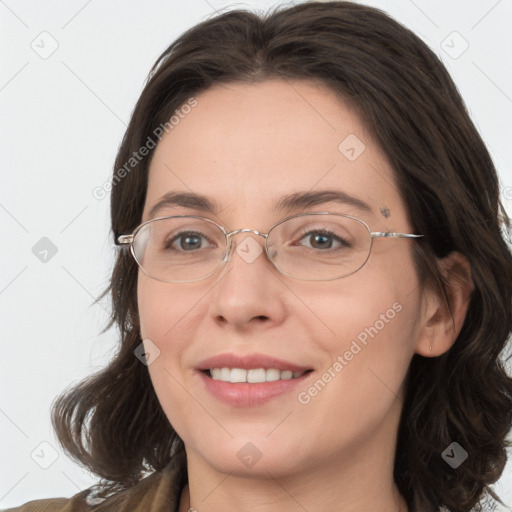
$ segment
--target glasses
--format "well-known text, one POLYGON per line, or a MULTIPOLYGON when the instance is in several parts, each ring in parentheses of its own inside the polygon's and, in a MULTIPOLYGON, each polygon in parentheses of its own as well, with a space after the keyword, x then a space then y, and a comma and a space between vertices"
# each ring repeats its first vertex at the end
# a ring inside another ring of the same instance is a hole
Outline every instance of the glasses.
MULTIPOLYGON (((266 234, 252 229, 239 229, 228 233, 222 226, 207 218, 196 216, 171 216, 152 219, 141 224, 131 234, 118 236, 116 242, 120 246, 129 245, 133 256, 142 271, 150 277, 163 282, 176 283, 194 282, 210 277, 229 261, 235 244, 232 238, 235 234, 249 232, 265 238, 265 251, 269 260, 280 273, 299 280, 336 280, 350 275, 361 269, 368 260, 374 238, 418 238, 424 235, 388 232, 372 232, 365 222, 351 216, 326 212, 316 212, 291 216, 274 224, 266 234)), ((248 244, 243 252, 239 246, 238 255, 249 254, 248 244)), ((258 243, 257 251, 262 252, 258 243)), ((253 256, 256 248, 253 244, 253 256)))

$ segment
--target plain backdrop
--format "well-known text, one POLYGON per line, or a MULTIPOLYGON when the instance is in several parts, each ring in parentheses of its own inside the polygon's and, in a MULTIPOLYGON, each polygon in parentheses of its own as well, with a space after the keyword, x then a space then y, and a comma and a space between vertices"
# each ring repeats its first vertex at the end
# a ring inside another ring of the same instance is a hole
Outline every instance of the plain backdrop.
MULTIPOLYGON (((2 55, 0 74, 1 168, 0 208, 2 263, 0 278, 0 326, 2 339, 0 417, 0 508, 17 505, 36 498, 71 496, 97 480, 66 457, 59 447, 50 425, 49 411, 52 400, 68 386, 103 366, 112 354, 118 339, 114 330, 99 334, 108 319, 109 301, 91 305, 107 283, 114 256, 108 221, 109 198, 93 197, 93 191, 109 179, 117 149, 149 69, 161 52, 183 31, 223 9, 242 7, 265 11, 279 1, 230 2, 219 0, 158 1, 49 0, 45 2, 0 0, 0 44, 2 55)), ((418 34, 442 59, 457 84, 476 125, 487 144, 501 176, 504 199, 508 210, 512 210, 512 151, 510 121, 512 117, 512 69, 510 55, 512 48, 512 0, 384 0, 360 2, 381 8, 418 34)), ((510 506, 512 502, 512 462, 495 488, 510 506)))

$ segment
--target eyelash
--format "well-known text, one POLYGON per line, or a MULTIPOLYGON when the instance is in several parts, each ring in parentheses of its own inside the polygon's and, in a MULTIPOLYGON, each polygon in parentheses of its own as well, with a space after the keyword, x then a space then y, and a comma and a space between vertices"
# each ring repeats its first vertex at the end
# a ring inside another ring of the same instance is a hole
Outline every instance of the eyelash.
MULTIPOLYGON (((307 228, 301 230, 296 237, 296 241, 299 241, 306 237, 314 234, 329 237, 334 239, 344 247, 349 247, 352 245, 345 239, 340 237, 331 231, 323 229, 307 228)), ((202 239, 208 240, 208 238, 203 234, 199 232, 189 231, 184 231, 173 236, 170 240, 165 242, 165 249, 170 249, 173 243, 181 238, 189 236, 196 236, 202 239)))
POLYGON ((331 237, 340 243, 344 247, 350 247, 351 245, 347 240, 340 237, 331 231, 323 229, 307 228, 303 230, 298 234, 298 242, 304 238, 309 235, 315 234, 319 234, 324 236, 331 237))

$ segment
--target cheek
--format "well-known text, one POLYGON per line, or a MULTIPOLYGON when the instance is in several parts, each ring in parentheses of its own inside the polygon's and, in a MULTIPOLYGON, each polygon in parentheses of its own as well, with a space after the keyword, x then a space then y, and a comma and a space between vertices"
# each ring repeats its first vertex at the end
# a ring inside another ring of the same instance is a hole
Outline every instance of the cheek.
POLYGON ((391 377, 407 367, 408 359, 414 351, 414 322, 409 321, 414 309, 413 300, 384 283, 380 283, 382 287, 375 286, 369 295, 356 290, 352 293, 339 294, 335 297, 324 297, 323 317, 330 330, 329 335, 321 341, 324 349, 329 355, 329 361, 341 361, 344 368, 350 368, 351 379, 354 383, 367 378, 367 372, 372 368, 381 369, 391 377), (364 368, 364 372, 359 371, 364 368))
POLYGON ((414 351, 419 307, 419 291, 410 285, 414 280, 414 274, 409 274, 402 267, 404 279, 398 279, 392 273, 374 272, 370 266, 367 272, 338 285, 334 290, 316 296, 316 300, 308 303, 313 311, 318 311, 323 323, 329 327, 328 336, 318 336, 313 329, 309 329, 309 338, 315 341, 316 351, 322 351, 324 356, 317 380, 298 390, 299 412, 303 414, 306 421, 315 423, 315 428, 326 444, 332 443, 334 439, 356 439, 361 438, 378 428, 391 411, 398 413, 404 380, 414 351))
POLYGON ((183 354, 187 345, 187 337, 186 332, 193 327, 188 325, 189 317, 187 313, 191 308, 183 296, 184 290, 178 291, 170 283, 161 283, 149 278, 143 274, 139 274, 137 293, 138 307, 141 330, 141 337, 150 349, 156 345, 158 352, 158 357, 149 365, 148 369, 156 392, 161 402, 163 398, 172 398, 172 396, 164 397, 160 395, 159 391, 166 386, 171 390, 176 388, 164 382, 172 378, 172 376, 178 377, 183 354))
MULTIPOLYGON (((163 283, 147 277, 143 273, 139 273, 137 288, 137 297, 142 337, 154 340, 158 344, 163 344, 165 349, 172 339, 177 344, 183 337, 183 330, 187 328, 187 324, 194 301, 197 302, 197 294, 192 291, 191 287, 186 288, 182 286, 169 283, 163 283), (181 336, 175 336, 179 332, 181 336)), ((200 304, 196 304, 194 309, 202 306, 200 304)))
POLYGON ((339 345, 341 341, 344 346, 352 340, 357 340, 363 346, 367 346, 371 340, 386 339, 399 341, 399 333, 410 330, 411 324, 408 320, 411 316, 416 316, 416 312, 419 308, 419 290, 414 269, 406 260, 386 265, 382 262, 376 263, 369 263, 358 273, 325 286, 320 290, 311 289, 306 295, 308 304, 328 328, 330 344, 339 345))
MULTIPOLYGON (((421 308, 420 291, 415 270, 407 251, 403 251, 394 259, 376 258, 373 262, 369 262, 360 272, 341 281, 334 287, 324 287, 322 294, 309 295, 317 298, 312 302, 307 301, 313 311, 317 311, 327 334, 321 341, 322 348, 328 353, 328 361, 333 362, 338 361, 336 374, 345 375, 341 380, 362 391, 380 377, 390 388, 397 392, 407 371, 411 359, 415 351, 421 308)), ((310 335, 314 337, 314 331, 309 329, 310 335)))
POLYGON ((137 292, 138 307, 141 329, 142 338, 160 339, 164 334, 172 325, 173 308, 170 308, 164 294, 157 284, 154 284, 144 277, 139 278, 137 292))
POLYGON ((156 394, 163 409, 176 431, 181 435, 187 431, 188 419, 194 412, 194 407, 183 386, 182 363, 184 354, 188 345, 188 333, 193 330, 190 313, 193 302, 193 296, 187 301, 188 292, 182 287, 178 290, 168 283, 161 283, 139 273, 137 289, 137 297, 142 339, 149 340, 158 347, 159 354, 148 367, 149 374, 156 394))

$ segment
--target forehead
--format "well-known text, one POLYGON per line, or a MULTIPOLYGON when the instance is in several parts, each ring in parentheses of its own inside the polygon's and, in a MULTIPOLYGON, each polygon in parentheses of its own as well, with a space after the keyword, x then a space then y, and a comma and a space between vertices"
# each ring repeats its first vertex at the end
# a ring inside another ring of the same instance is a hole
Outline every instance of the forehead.
POLYGON ((386 158, 356 114, 324 85, 309 81, 270 80, 265 82, 246 84, 221 84, 206 90, 195 98, 197 102, 161 140, 155 150, 150 168, 144 218, 149 218, 150 211, 166 193, 179 192, 208 196, 223 215, 238 215, 237 221, 259 218, 262 222, 274 219, 278 212, 274 207, 282 197, 296 193, 335 190, 370 205, 377 215, 383 205, 395 215, 403 209, 391 168, 386 158))

